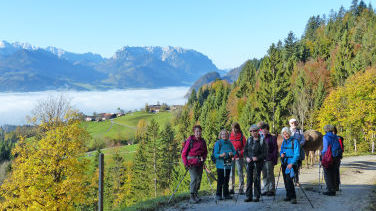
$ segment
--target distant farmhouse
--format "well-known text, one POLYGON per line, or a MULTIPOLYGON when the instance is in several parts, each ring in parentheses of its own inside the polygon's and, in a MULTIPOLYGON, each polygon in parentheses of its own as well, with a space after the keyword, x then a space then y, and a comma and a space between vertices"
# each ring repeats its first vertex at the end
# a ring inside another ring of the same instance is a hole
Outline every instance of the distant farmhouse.
MULTIPOLYGON (((118 112, 120 113, 103 113, 95 114, 91 116, 86 116, 85 115, 84 120, 88 122, 93 121, 98 121, 96 122, 112 119, 119 117, 124 116, 126 113, 122 112, 118 112)), ((161 105, 146 105, 145 110, 147 112, 153 113, 157 113, 165 111, 173 111, 183 107, 182 105, 174 105, 168 106, 168 105, 164 103, 161 105)), ((130 111, 127 113, 131 113, 130 111)))
POLYGON ((173 105, 169 106, 166 104, 158 105, 159 104, 155 105, 147 105, 146 107, 148 108, 145 110, 151 113, 158 113, 162 111, 173 111, 175 110, 184 107, 181 105, 173 105))
POLYGON ((87 116, 85 117, 85 121, 89 122, 90 121, 95 121, 100 122, 98 121, 103 121, 115 118, 121 116, 125 115, 123 114, 125 113, 116 113, 118 114, 112 113, 102 113, 98 114, 94 116, 87 116))

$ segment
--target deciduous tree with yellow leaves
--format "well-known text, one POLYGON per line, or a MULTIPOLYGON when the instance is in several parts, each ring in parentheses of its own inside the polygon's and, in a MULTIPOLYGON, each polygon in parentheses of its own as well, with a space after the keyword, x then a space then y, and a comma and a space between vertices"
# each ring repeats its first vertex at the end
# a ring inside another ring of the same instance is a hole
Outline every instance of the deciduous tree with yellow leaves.
POLYGON ((339 87, 331 92, 329 96, 326 98, 318 116, 319 123, 320 128, 327 124, 332 124, 336 125, 345 137, 347 150, 352 151, 369 151, 375 141, 376 127, 376 68, 370 68, 363 73, 360 72, 347 79, 345 85, 339 87))

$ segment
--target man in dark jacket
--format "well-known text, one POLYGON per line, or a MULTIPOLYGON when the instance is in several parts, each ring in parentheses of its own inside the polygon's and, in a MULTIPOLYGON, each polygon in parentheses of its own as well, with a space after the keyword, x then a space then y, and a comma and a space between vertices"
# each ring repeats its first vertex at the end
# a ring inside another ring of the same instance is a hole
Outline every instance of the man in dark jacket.
POLYGON ((274 196, 275 194, 275 183, 274 170, 274 166, 277 164, 278 154, 277 137, 269 133, 270 126, 266 123, 261 126, 261 130, 264 137, 264 142, 266 143, 267 147, 267 153, 262 172, 263 176, 264 191, 262 195, 274 196))
POLYGON ((259 133, 259 129, 256 125, 252 125, 249 130, 251 134, 250 138, 247 141, 244 150, 244 155, 246 159, 247 167, 247 180, 246 197, 245 202, 250 202, 252 201, 258 202, 261 194, 261 189, 260 176, 264 161, 266 157, 267 151, 267 147, 265 142, 261 138, 259 133), (254 191, 255 199, 253 200, 253 183, 254 185, 254 191), (254 170, 256 171, 255 175, 253 174, 254 170))

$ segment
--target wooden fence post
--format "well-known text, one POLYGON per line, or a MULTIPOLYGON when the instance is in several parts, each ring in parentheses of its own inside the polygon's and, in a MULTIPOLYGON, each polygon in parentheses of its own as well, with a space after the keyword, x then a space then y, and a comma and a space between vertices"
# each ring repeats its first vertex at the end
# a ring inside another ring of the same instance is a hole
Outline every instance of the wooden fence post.
POLYGON ((105 154, 101 153, 99 155, 99 177, 98 198, 98 209, 99 211, 103 211, 103 191, 104 173, 104 155, 105 154))

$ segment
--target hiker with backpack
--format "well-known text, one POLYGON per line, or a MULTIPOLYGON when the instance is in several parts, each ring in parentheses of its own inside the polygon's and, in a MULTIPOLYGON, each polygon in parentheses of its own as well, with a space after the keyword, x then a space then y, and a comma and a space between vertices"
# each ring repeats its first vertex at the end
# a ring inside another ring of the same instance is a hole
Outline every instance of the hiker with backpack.
POLYGON ((236 166, 239 178, 239 190, 238 194, 244 194, 244 177, 243 173, 244 163, 243 155, 244 151, 244 147, 246 142, 246 138, 244 137, 240 127, 239 123, 235 122, 232 125, 232 131, 230 136, 230 140, 234 147, 236 151, 235 155, 233 158, 231 172, 231 180, 232 184, 231 187, 230 194, 234 194, 235 182, 235 166, 236 166))
POLYGON ((215 162, 217 170, 217 179, 218 177, 217 183, 216 200, 232 199, 229 192, 229 184, 230 172, 232 163, 232 159, 236 152, 234 147, 228 138, 229 138, 229 134, 227 130, 222 130, 219 134, 218 140, 214 146, 214 150, 213 155, 214 153, 215 162))
POLYGON ((300 145, 298 141, 293 137, 290 128, 284 127, 281 132, 283 138, 283 142, 282 142, 280 154, 281 158, 281 165, 284 182, 286 191, 286 196, 283 201, 291 201, 292 205, 297 203, 295 189, 293 179, 296 175, 297 169, 297 165, 300 155, 300 145))
POLYGON ((325 182, 327 187, 327 191, 322 194, 330 196, 335 196, 336 194, 337 177, 338 175, 340 160, 342 156, 342 150, 337 136, 333 133, 334 129, 334 125, 327 125, 323 127, 326 133, 323 138, 323 147, 321 160, 322 166, 323 164, 325 182))
POLYGON ((300 145, 300 155, 299 159, 297 163, 297 167, 296 171, 295 180, 296 185, 299 185, 299 178, 300 170, 302 166, 302 162, 305 158, 305 153, 303 149, 304 143, 305 145, 305 140, 303 130, 302 131, 299 127, 298 129, 298 123, 296 119, 293 118, 289 120, 289 122, 291 134, 294 138, 294 139, 298 140, 298 141, 300 145))
POLYGON ((258 202, 260 198, 261 192, 261 186, 260 179, 261 173, 263 166, 267 153, 267 146, 265 142, 260 136, 259 132, 259 128, 254 123, 249 129, 251 135, 248 139, 245 146, 244 151, 244 155, 246 159, 247 184, 246 193, 246 197, 245 202, 258 202), (253 199, 253 194, 254 192, 255 199, 253 199), (255 169, 255 174, 253 173, 255 169))
POLYGON ((205 140, 201 137, 202 129, 200 125, 195 125, 193 128, 194 135, 192 135, 185 141, 181 156, 185 167, 189 170, 191 182, 190 183, 190 203, 197 203, 201 200, 198 196, 198 192, 200 185, 203 171, 203 167, 207 156, 207 146, 205 140))
POLYGON ((261 130, 264 138, 263 139, 267 146, 267 153, 262 171, 263 176, 263 180, 264 188, 263 186, 264 193, 263 191, 262 195, 273 196, 275 195, 275 182, 274 171, 274 167, 277 163, 278 158, 278 154, 277 137, 273 135, 271 135, 269 131, 270 127, 267 123, 265 123, 261 126, 261 130))
POLYGON ((339 187, 341 183, 340 180, 340 167, 343 151, 344 153, 344 138, 342 136, 338 136, 337 133, 338 132, 336 126, 334 126, 334 128, 333 133, 337 136, 342 152, 342 154, 341 154, 338 166, 337 174, 336 187, 336 191, 339 191, 340 190, 339 187))

